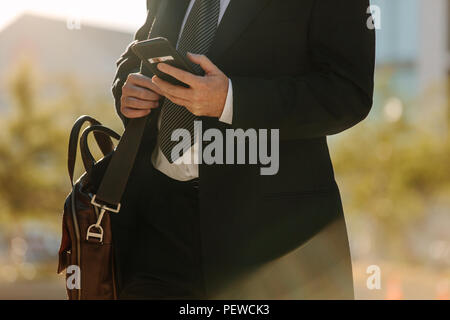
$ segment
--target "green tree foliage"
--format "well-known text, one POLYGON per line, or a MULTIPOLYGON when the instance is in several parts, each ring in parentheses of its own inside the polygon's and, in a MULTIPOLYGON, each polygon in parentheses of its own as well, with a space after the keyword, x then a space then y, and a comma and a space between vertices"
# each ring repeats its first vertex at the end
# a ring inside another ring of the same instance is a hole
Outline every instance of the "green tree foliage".
POLYGON ((431 213, 434 205, 450 206, 450 136, 444 137, 438 137, 423 130, 419 126, 401 121, 393 123, 377 121, 364 123, 347 133, 333 145, 333 156, 337 178, 343 192, 345 210, 349 217, 355 216, 375 222, 379 226, 376 240, 382 242, 379 246, 392 254, 401 255, 405 247, 406 234, 409 228, 422 221, 431 213))
MULTIPOLYGON (((115 118, 113 109, 109 103, 99 102, 94 110, 90 110, 82 102, 82 94, 73 81, 69 81, 64 96, 51 102, 42 102, 38 95, 38 80, 29 63, 23 62, 12 75, 9 87, 14 103, 7 115, 1 119, 0 125, 2 129, 0 133, 0 219, 21 218, 31 216, 45 218, 54 217, 61 212, 64 200, 70 189, 70 185, 67 173, 67 150, 68 138, 71 126, 74 120, 83 113, 99 115, 104 119, 106 114, 110 120, 115 118)), ((120 125, 116 119, 116 129, 120 125)), ((79 167, 77 173, 82 173, 79 167)))

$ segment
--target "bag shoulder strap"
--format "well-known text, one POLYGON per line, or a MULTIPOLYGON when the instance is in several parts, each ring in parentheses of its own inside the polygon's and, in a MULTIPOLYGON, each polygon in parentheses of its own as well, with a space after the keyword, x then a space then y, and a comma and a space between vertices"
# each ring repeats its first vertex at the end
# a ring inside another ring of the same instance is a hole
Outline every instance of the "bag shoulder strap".
MULTIPOLYGON (((114 153, 107 168, 98 190, 92 201, 93 204, 110 211, 116 212, 120 210, 120 202, 125 189, 135 161, 146 125, 149 116, 141 118, 131 119, 128 123, 126 128, 114 153), (115 208, 110 207, 115 205, 115 208)), ((147 19, 153 23, 162 0, 147 0, 147 6, 149 17, 147 19)), ((140 72, 143 73, 143 66, 141 62, 140 72)), ((145 36, 149 37, 149 33, 145 36)))
POLYGON ((115 151, 112 156, 96 194, 92 204, 103 205, 107 205, 106 209, 110 211, 111 206, 115 206, 114 211, 118 211, 120 208, 120 202, 125 189, 137 155, 147 120, 147 117, 143 117, 130 120, 122 137, 115 151))

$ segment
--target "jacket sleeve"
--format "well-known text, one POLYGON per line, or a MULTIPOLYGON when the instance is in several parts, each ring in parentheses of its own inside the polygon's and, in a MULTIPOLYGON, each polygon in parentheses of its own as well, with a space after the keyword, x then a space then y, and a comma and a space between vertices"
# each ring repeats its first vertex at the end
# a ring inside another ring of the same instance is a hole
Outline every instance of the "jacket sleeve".
POLYGON ((116 111, 124 124, 125 127, 129 120, 120 113, 120 100, 122 93, 122 87, 130 73, 138 72, 140 69, 140 59, 131 51, 131 45, 136 41, 146 40, 150 32, 155 16, 159 0, 147 0, 147 17, 143 26, 139 28, 134 37, 134 41, 129 45, 121 56, 116 62, 117 70, 113 81, 112 92, 115 102, 116 111))
POLYGON ((363 120, 368 114, 372 106, 375 51, 375 32, 367 27, 369 0, 316 0, 312 10, 309 37, 310 56, 313 67, 309 74, 293 77, 288 76, 269 79, 246 77, 231 77, 234 97, 232 128, 280 128, 280 138, 284 140, 320 137, 340 132, 363 120))

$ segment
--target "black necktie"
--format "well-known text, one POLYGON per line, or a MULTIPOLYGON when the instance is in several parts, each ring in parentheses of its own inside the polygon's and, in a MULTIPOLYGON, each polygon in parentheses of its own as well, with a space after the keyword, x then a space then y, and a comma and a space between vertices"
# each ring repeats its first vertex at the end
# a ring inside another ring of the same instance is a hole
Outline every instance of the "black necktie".
MULTIPOLYGON (((181 35, 178 46, 178 50, 181 55, 186 56, 187 52, 206 55, 208 52, 215 35, 218 23, 220 8, 220 0, 196 0, 190 12, 181 35)), ((172 163, 180 156, 178 155, 172 159, 171 155, 173 147, 179 143, 178 141, 171 141, 172 132, 177 129, 187 129, 191 137, 190 141, 183 141, 183 153, 187 151, 194 143, 194 123, 196 116, 187 110, 185 107, 177 105, 166 98, 163 104, 161 112, 161 124, 158 139, 161 150, 165 157, 172 163)), ((202 73, 202 69, 197 65, 192 65, 195 71, 202 73)))

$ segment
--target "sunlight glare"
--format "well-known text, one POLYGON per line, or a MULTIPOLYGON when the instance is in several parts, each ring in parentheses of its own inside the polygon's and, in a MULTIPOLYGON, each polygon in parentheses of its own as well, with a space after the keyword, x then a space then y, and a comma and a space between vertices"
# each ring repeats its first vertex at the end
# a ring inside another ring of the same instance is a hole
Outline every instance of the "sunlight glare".
POLYGON ((72 18, 80 19, 84 23, 99 25, 115 29, 134 31, 145 21, 146 12, 144 0, 125 1, 113 0, 42 0, 38 1, 32 0, 16 0, 8 3, 0 8, 0 30, 22 13, 26 12, 65 19, 72 18))

